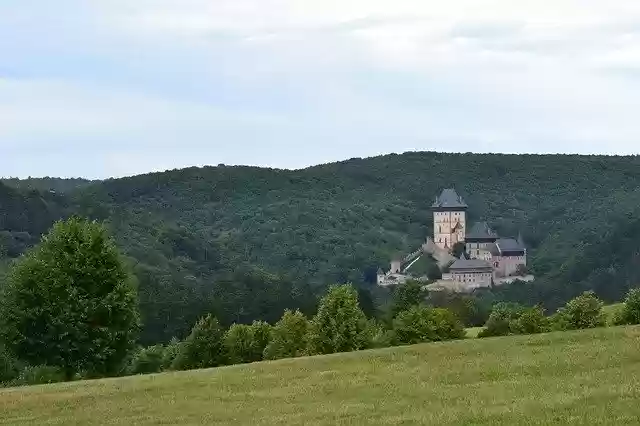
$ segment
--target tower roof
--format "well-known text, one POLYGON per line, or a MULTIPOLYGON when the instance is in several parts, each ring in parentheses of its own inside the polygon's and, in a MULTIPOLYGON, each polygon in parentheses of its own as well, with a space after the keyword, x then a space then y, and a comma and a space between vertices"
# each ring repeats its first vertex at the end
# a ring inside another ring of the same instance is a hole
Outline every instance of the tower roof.
POLYGON ((468 206, 464 201, 461 196, 460 197, 454 189, 450 188, 448 189, 444 189, 439 197, 437 197, 432 207, 435 208, 467 208, 468 206))

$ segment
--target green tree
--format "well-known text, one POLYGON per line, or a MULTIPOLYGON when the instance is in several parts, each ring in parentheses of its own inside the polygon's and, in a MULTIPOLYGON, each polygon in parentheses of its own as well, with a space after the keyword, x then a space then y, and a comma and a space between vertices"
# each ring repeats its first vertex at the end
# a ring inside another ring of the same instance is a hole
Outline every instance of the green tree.
POLYGON ((309 350, 315 354, 326 354, 351 351, 363 349, 370 345, 369 327, 366 317, 358 305, 357 291, 350 285, 330 286, 327 294, 321 300, 318 311, 311 323, 309 335, 309 350))
POLYGON ((640 324, 640 289, 635 288, 629 291, 622 308, 619 314, 616 315, 615 322, 617 325, 630 324, 640 324))
POLYGON ((391 307, 391 318, 393 318, 399 313, 407 310, 414 306, 422 304, 425 300, 426 294, 422 287, 424 286, 420 282, 413 280, 406 281, 406 283, 396 286, 393 293, 393 299, 391 307))
POLYGON ((603 303, 592 291, 588 291, 577 297, 569 301, 563 308, 559 309, 557 313, 554 317, 554 328, 562 330, 571 330, 601 327, 606 325, 606 317, 602 309, 603 303))
POLYGON ((233 364, 247 363, 252 362, 253 354, 253 331, 251 325, 239 324, 234 324, 226 331, 224 339, 225 347, 229 362, 233 364))
POLYGON ((113 241, 108 235, 103 225, 77 218, 72 218, 66 221, 56 223, 40 244, 20 259, 11 270, 0 311, 2 326, 0 330, 9 349, 20 359, 32 365, 44 365, 61 368, 69 380, 76 372, 83 372, 90 376, 111 375, 120 372, 134 345, 138 329, 137 297, 135 285, 113 241))
POLYGON ((254 321, 251 326, 252 330, 251 355, 250 362, 256 362, 264 359, 264 353, 266 348, 270 343, 273 327, 269 324, 263 321, 254 321))
POLYGON ((164 360, 166 348, 162 345, 156 345, 139 349, 133 356, 128 369, 128 373, 132 375, 158 373, 164 370, 164 360))
POLYGON ((224 332, 216 318, 208 314, 207 316, 199 320, 193 328, 191 333, 180 347, 180 351, 173 362, 172 369, 177 370, 184 370, 210 368, 219 366, 226 363, 226 356, 224 342, 224 332))
POLYGON ((398 314, 393 323, 393 329, 396 342, 400 344, 416 344, 425 342, 440 341, 463 338, 465 334, 464 326, 458 318, 451 311, 441 308, 432 308, 424 306, 414 306, 407 310, 398 314))
POLYGON ((272 329, 271 340, 264 350, 264 359, 273 359, 292 358, 300 356, 304 353, 307 345, 307 336, 309 329, 309 322, 305 316, 299 311, 286 310, 283 316, 272 329))

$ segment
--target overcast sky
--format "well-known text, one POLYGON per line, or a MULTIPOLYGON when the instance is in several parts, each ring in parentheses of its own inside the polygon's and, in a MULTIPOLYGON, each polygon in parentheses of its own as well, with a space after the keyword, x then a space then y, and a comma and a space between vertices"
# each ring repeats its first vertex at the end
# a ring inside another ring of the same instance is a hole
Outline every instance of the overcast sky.
POLYGON ((533 1, 439 0, 0 0, 0 176, 48 175, 98 177, 119 176, 193 165, 216 164, 249 164, 294 168, 342 159, 413 150, 496 152, 565 152, 627 154, 640 152, 640 2, 636 0, 539 0, 533 1))

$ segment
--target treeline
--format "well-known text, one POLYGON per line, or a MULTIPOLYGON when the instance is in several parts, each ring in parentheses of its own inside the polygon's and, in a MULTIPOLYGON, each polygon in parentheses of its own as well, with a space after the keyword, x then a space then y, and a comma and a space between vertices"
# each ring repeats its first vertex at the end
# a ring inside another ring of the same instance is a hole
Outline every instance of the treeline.
POLYGON ((640 280, 640 191, 636 188, 640 172, 640 157, 446 154, 424 152, 359 159, 294 171, 241 167, 215 167, 193 168, 97 182, 43 180, 9 181, 16 189, 0 184, 0 270, 34 244, 55 220, 76 214, 105 222, 128 260, 139 283, 140 308, 144 324, 140 336, 145 344, 166 343, 174 336, 186 334, 197 319, 212 311, 226 329, 233 323, 249 324, 267 314, 260 306, 268 305, 269 322, 276 322, 285 309, 298 309, 311 316, 328 283, 352 282, 361 292, 372 292, 379 309, 389 301, 375 287, 376 271, 397 254, 415 250, 431 232, 430 204, 443 187, 455 187, 470 205, 470 222, 485 220, 502 235, 515 236, 521 232, 529 248, 529 267, 537 279, 535 284, 515 284, 474 295, 484 311, 499 300, 531 305, 540 303, 551 312, 585 291, 592 290, 607 303, 619 300, 640 280), (252 294, 266 303, 250 304, 252 294), (52 194, 47 189, 63 189, 52 194))
POLYGON ((135 281, 120 253, 102 225, 74 217, 67 221, 57 223, 39 245, 30 251, 12 266, 0 303, 0 381, 9 385, 30 384, 175 370, 183 370, 310 355, 353 351, 377 347, 464 338, 464 324, 449 310, 411 304, 406 295, 412 291, 398 291, 390 321, 386 323, 367 317, 361 307, 356 289, 350 285, 333 285, 321 300, 313 317, 309 318, 301 312, 288 310, 273 326, 263 321, 255 321, 251 324, 234 324, 226 330, 214 315, 209 314, 198 320, 188 336, 183 340, 175 339, 167 345, 157 345, 136 349, 140 321, 135 281))
MULTIPOLYGON (((368 317, 363 310, 358 290, 350 284, 331 286, 321 299, 313 316, 308 316, 298 310, 287 310, 273 325, 265 321, 254 321, 249 324, 235 323, 226 328, 213 313, 205 315, 197 321, 186 338, 151 346, 139 346, 138 335, 141 325, 138 307, 137 287, 134 276, 103 225, 74 217, 64 222, 58 222, 39 244, 12 266, 0 302, 0 383, 12 386, 104 377, 196 369, 322 354, 328 354, 419 343, 462 339, 466 335, 464 322, 480 320, 482 316, 474 299, 468 296, 441 295, 437 298, 423 290, 422 284, 412 281, 394 288, 391 302, 378 317, 368 317), (436 307, 438 303, 450 305, 450 309, 436 307)), ((607 325, 602 302, 593 292, 586 292, 567 303, 552 316, 546 316, 542 306, 528 307, 500 302, 492 307, 484 328, 479 337, 499 336, 601 327, 607 325)), ((640 289, 630 291, 623 307, 612 320, 613 324, 640 324, 640 289)))

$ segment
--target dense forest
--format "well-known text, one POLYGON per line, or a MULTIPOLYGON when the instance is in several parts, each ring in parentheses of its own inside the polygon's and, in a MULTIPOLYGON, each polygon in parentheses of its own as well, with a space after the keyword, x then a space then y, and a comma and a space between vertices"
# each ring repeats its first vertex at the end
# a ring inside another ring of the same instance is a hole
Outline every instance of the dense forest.
MULTIPOLYGON (((146 342, 165 341, 174 336, 184 337, 197 318, 212 310, 223 323, 278 320, 285 308, 314 309, 317 295, 330 283, 352 282, 361 288, 361 299, 366 299, 374 285, 377 267, 385 267, 392 256, 415 250, 430 232, 430 204, 443 187, 455 187, 470 206, 470 221, 486 220, 504 236, 522 234, 530 250, 530 268, 539 278, 534 284, 517 284, 477 295, 486 300, 508 300, 531 304, 541 302, 554 309, 586 289, 593 289, 606 300, 618 300, 640 281, 640 157, 541 155, 447 154, 425 152, 357 159, 294 171, 226 166, 184 169, 97 182, 46 179, 0 182, 0 268, 35 243, 56 219, 76 214, 105 221, 126 254, 138 281, 146 342)), ((373 312, 373 301, 368 301, 369 313, 373 312)))

